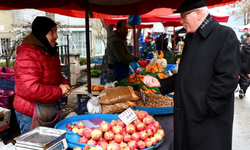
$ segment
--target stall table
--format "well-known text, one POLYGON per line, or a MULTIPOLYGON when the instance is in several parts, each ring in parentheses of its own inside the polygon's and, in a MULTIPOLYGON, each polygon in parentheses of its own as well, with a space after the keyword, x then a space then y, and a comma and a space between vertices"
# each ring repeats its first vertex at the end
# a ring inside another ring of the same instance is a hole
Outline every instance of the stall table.
MULTIPOLYGON (((86 107, 88 99, 87 93, 87 89, 86 84, 84 85, 79 87, 73 90, 71 94, 77 94, 78 108, 78 112, 80 112, 82 108, 86 107)), ((100 91, 91 91, 91 94, 95 96, 100 95, 100 91)))

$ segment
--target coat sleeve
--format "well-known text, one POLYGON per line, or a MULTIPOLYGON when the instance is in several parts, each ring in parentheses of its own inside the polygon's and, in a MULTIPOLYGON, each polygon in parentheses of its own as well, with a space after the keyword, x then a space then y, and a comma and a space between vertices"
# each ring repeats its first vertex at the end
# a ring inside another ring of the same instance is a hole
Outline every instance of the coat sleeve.
POLYGON ((250 74, 250 55, 248 56, 247 69, 247 74, 250 74))
POLYGON ((228 31, 228 35, 224 37, 225 42, 223 43, 220 51, 215 61, 214 66, 214 72, 215 72, 214 76, 214 81, 211 85, 206 91, 204 97, 204 103, 202 103, 203 106, 206 111, 210 116, 214 116, 222 111, 224 106, 228 103, 230 103, 231 99, 232 99, 234 94, 233 94, 236 87, 238 83, 238 78, 240 67, 240 54, 239 45, 236 38, 235 33, 228 31))
POLYGON ((128 54, 124 51, 128 51, 125 48, 124 44, 122 40, 113 40, 110 45, 113 53, 116 58, 117 58, 118 62, 123 64, 127 64, 133 61, 134 61, 135 58, 136 57, 130 54, 128 54))
POLYGON ((43 84, 43 77, 42 68, 41 64, 37 61, 39 56, 34 51, 30 50, 25 50, 27 51, 21 52, 19 53, 16 61, 14 69, 15 69, 15 73, 18 78, 16 79, 20 87, 16 88, 18 89, 17 93, 23 98, 30 101, 49 104, 47 103, 53 103, 57 100, 62 96, 62 92, 61 88, 57 85, 49 85, 43 84))
POLYGON ((175 82, 177 74, 175 74, 172 76, 164 79, 160 79, 159 81, 161 85, 161 88, 159 88, 161 93, 162 94, 164 95, 170 93, 174 91, 175 86, 175 82))

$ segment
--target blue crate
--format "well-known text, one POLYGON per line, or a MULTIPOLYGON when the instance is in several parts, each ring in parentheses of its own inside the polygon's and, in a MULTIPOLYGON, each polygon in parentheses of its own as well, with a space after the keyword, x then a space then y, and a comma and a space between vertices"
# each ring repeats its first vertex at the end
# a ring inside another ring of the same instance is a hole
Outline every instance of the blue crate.
POLYGON ((178 65, 176 64, 167 64, 166 70, 169 71, 167 70, 173 71, 173 69, 178 65))
POLYGON ((15 81, 4 80, 3 78, 0 78, 0 89, 11 91, 14 91, 15 83, 15 81))
POLYGON ((88 97, 87 95, 83 94, 77 94, 78 106, 78 111, 79 113, 82 109, 87 107, 88 97))
POLYGON ((103 62, 103 58, 101 57, 95 57, 97 58, 92 58, 91 61, 91 63, 97 64, 101 64, 103 62))
POLYGON ((67 105, 68 99, 68 97, 60 97, 62 98, 58 99, 58 102, 59 104, 65 102, 65 105, 67 105))
POLYGON ((153 54, 154 53, 146 53, 146 57, 145 55, 146 59, 152 59, 154 57, 153 54))

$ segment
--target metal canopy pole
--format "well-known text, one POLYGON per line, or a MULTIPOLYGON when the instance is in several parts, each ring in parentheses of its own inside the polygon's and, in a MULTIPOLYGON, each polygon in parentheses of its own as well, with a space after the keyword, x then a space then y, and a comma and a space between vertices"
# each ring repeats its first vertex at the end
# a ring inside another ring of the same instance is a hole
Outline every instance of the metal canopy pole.
POLYGON ((87 80, 88 88, 88 92, 91 93, 91 78, 90 69, 91 71, 90 62, 90 48, 89 33, 89 19, 88 10, 89 12, 88 7, 89 3, 88 0, 85 0, 85 19, 86 35, 86 47, 87 63, 87 80))

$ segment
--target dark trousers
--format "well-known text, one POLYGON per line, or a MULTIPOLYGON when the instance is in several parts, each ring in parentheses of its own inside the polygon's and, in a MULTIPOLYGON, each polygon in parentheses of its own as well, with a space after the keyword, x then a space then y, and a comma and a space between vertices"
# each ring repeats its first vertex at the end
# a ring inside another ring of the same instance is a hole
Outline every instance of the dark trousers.
POLYGON ((244 92, 245 94, 246 92, 246 91, 250 84, 250 79, 246 74, 242 73, 240 73, 240 78, 239 83, 240 87, 244 92))

